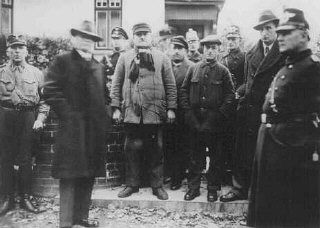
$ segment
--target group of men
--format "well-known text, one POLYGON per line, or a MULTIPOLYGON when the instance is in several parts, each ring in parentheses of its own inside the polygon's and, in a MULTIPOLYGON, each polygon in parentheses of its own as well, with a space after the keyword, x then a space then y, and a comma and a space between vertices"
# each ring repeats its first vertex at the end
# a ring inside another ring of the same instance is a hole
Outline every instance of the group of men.
POLYGON ((188 190, 183 198, 189 201, 200 195, 200 182, 207 155, 210 159, 207 180, 207 198, 210 203, 218 200, 218 192, 223 184, 225 170, 231 167, 233 174, 231 191, 220 197, 220 201, 227 202, 249 198, 248 225, 256 227, 319 227, 320 190, 319 185, 319 157, 318 153, 320 100, 320 60, 314 56, 308 47, 309 37, 309 26, 301 10, 290 8, 284 10, 285 18, 281 21, 269 10, 263 11, 254 29, 260 32, 260 38, 256 45, 246 53, 240 50, 241 39, 238 27, 233 26, 226 35, 228 53, 221 57, 219 50, 222 43, 217 35, 209 35, 200 41, 195 31, 191 29, 184 36, 171 36, 161 40, 160 48, 153 47, 151 26, 145 23, 135 24, 132 29, 132 49, 126 50, 128 35, 121 27, 113 28, 111 36, 114 50, 110 58, 104 58, 105 68, 93 56, 94 43, 103 40, 94 31, 92 22, 84 21, 81 26, 70 30, 73 50, 56 57, 45 76, 25 61, 27 53, 26 42, 22 37, 9 36, 7 55, 11 61, 0 69, 0 162, 1 174, 0 187, 1 199, 0 212, 2 216, 14 207, 16 181, 21 207, 33 213, 41 212, 30 196, 30 188, 32 169, 32 143, 35 130, 42 129, 50 107, 59 117, 61 125, 57 139, 52 172, 53 177, 60 179, 60 227, 71 227, 76 224, 85 227, 98 227, 98 221, 88 219, 89 206, 94 178, 105 175, 104 151, 105 147, 105 129, 110 127, 106 112, 106 106, 111 107, 113 120, 118 123, 123 122, 126 136, 124 146, 126 159, 125 186, 117 195, 122 198, 138 192, 141 185, 141 173, 147 171, 153 193, 159 200, 168 200, 168 195, 163 186, 165 156, 170 150, 171 168, 171 190, 179 189, 187 171, 188 190), (148 170, 142 170, 142 154, 148 159, 148 170), (164 147, 169 139, 163 135, 171 136, 171 150, 164 147), (234 161, 231 165, 227 154, 232 156, 234 161), (199 44, 203 53, 198 52, 199 44))

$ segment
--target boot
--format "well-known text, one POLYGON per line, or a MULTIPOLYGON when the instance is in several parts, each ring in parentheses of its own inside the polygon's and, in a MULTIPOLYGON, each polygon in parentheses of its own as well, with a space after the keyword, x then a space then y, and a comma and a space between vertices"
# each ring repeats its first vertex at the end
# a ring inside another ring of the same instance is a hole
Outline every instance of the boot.
POLYGON ((32 213, 37 214, 45 211, 44 209, 40 210, 38 206, 37 206, 33 203, 32 203, 30 195, 26 194, 24 194, 21 196, 20 203, 20 208, 24 209, 32 213))

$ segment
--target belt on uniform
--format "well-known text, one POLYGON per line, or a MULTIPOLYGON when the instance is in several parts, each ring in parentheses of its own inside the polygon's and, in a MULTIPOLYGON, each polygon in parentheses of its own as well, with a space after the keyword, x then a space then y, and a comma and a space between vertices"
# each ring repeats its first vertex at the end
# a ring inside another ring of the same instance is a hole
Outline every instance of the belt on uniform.
POLYGON ((0 102, 0 106, 4 108, 12 109, 18 111, 33 111, 37 108, 34 106, 33 106, 21 104, 14 105, 14 104, 7 102, 2 102, 4 101, 0 102))
POLYGON ((261 115, 261 123, 268 124, 273 124, 289 122, 309 122, 313 121, 317 118, 318 114, 316 113, 297 114, 288 115, 282 116, 274 115, 276 116, 270 116, 264 113, 262 114, 261 115))

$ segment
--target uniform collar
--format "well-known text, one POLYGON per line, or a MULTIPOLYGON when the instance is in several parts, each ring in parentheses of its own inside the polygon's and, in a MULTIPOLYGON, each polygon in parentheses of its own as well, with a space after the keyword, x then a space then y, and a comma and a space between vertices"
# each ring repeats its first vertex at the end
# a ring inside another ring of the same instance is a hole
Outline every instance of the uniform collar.
POLYGON ((312 54, 312 51, 309 49, 307 49, 300 52, 297 52, 288 54, 286 61, 286 65, 289 65, 299 61, 303 59, 312 54))
POLYGON ((233 55, 238 54, 240 52, 240 48, 235 48, 237 49, 233 49, 229 50, 229 53, 233 55))
POLYGON ((204 59, 201 64, 202 69, 203 68, 207 66, 210 66, 208 67, 212 68, 216 65, 218 61, 216 60, 211 62, 207 62, 206 59, 204 59))
POLYGON ((10 69, 12 72, 19 71, 21 73, 22 73, 26 66, 26 62, 21 63, 23 64, 17 65, 16 65, 11 61, 10 65, 10 69))

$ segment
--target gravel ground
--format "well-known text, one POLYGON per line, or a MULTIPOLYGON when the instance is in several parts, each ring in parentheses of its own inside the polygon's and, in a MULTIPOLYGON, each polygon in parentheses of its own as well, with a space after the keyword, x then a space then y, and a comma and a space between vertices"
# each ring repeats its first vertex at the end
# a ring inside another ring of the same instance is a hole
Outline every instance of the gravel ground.
MULTIPOLYGON (((243 217, 230 214, 216 213, 211 213, 207 211, 187 212, 167 211, 161 208, 144 209, 140 209, 133 207, 128 207, 121 209, 111 205, 107 208, 92 207, 90 211, 90 217, 98 219, 100 223, 101 228, 153 228, 202 228, 206 227, 213 228, 221 227, 226 228, 230 228, 239 227, 239 224, 243 217)), ((38 200, 47 211, 37 215, 32 214, 20 209, 19 208, 9 212, 6 216, 0 218, 0 228, 54 228, 58 227, 58 223, 59 207, 53 199, 46 199, 42 198, 38 200)))

